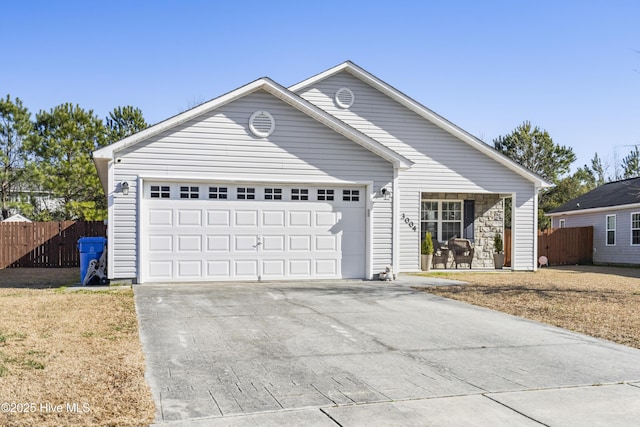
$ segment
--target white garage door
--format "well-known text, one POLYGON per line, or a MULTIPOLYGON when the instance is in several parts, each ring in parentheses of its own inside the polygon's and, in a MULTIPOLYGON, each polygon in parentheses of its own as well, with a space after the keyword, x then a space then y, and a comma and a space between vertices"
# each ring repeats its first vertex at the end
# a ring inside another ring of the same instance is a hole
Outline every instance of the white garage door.
POLYGON ((262 186, 254 185, 234 186, 223 184, 175 184, 151 183, 145 185, 142 218, 142 236, 143 246, 141 252, 142 282, 250 280, 364 278, 365 274, 365 205, 363 188, 342 188, 298 186, 262 186))

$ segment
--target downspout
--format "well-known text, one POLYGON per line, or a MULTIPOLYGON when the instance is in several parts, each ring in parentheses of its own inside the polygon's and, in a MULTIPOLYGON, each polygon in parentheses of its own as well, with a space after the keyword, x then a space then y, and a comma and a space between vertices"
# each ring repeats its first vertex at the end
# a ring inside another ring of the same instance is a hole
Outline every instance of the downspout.
POLYGON ((392 266, 394 274, 399 274, 400 272, 399 252, 400 242, 399 220, 400 216, 399 212, 400 210, 400 192, 398 183, 399 181, 399 173, 398 168, 394 166, 394 173, 391 196, 392 198, 392 266))
POLYGON ((533 221, 534 225, 533 230, 533 271, 536 272, 538 265, 537 266, 538 250, 538 195, 541 188, 539 184, 535 184, 534 189, 535 189, 534 198, 533 221))
POLYGON ((113 161, 108 161, 108 180, 107 189, 105 192, 105 196, 107 199, 107 277, 112 280, 114 279, 115 275, 115 247, 115 242, 114 238, 115 234, 115 228, 116 222, 114 221, 115 213, 115 196, 112 190, 115 186, 114 179, 115 174, 113 161))
POLYGON ((517 204, 517 193, 511 193, 512 206, 511 211, 511 271, 517 271, 516 264, 516 248, 519 242, 517 238, 518 234, 518 230, 516 210, 517 204))

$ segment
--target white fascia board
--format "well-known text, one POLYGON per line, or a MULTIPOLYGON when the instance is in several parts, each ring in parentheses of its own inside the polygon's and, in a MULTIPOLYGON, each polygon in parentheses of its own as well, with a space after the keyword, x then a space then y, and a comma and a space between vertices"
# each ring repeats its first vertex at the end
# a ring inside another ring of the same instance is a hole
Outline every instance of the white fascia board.
POLYGON ((177 126, 201 115, 258 90, 264 90, 286 103, 311 117, 354 142, 382 158, 392 163, 396 168, 406 169, 412 166, 412 162, 389 148, 362 133, 286 89, 268 78, 262 78, 215 99, 204 103, 192 109, 159 123, 133 135, 108 146, 96 150, 93 154, 94 159, 113 159, 116 152, 177 126))
POLYGON ((345 71, 380 91, 394 100, 427 120, 433 124, 468 144, 479 151, 533 183, 540 188, 548 188, 553 187, 552 183, 525 168, 475 137, 393 87, 384 82, 351 62, 347 61, 322 73, 316 75, 289 88, 292 92, 296 92, 340 72, 345 71))
POLYGON ((550 217, 555 217, 576 215, 585 214, 615 211, 630 209, 640 209, 640 203, 632 203, 634 204, 619 205, 578 210, 569 211, 553 213, 546 213, 545 216, 550 217))
POLYGON ((135 134, 97 150, 91 154, 106 195, 111 184, 108 181, 108 166, 110 162, 115 160, 115 154, 120 151, 172 128, 188 121, 198 116, 248 94, 261 88, 264 83, 263 79, 259 79, 253 82, 219 97, 204 103, 191 109, 149 127, 135 134))
POLYGON ((286 103, 311 117, 326 126, 382 158, 392 163, 396 168, 403 169, 409 169, 413 164, 413 162, 391 149, 340 120, 285 88, 272 81, 269 79, 265 79, 265 83, 264 90, 286 103))
POLYGON ((242 97, 261 88, 264 84, 264 79, 259 79, 255 81, 226 94, 195 107, 149 127, 135 134, 109 145, 94 151, 93 158, 102 158, 113 159, 114 153, 122 150, 130 146, 175 127, 207 112, 215 109, 234 100, 242 97))
POLYGON ((92 157, 100 180, 103 187, 104 193, 107 198, 109 193, 108 190, 110 186, 109 179, 111 175, 109 173, 109 167, 110 159, 92 157))

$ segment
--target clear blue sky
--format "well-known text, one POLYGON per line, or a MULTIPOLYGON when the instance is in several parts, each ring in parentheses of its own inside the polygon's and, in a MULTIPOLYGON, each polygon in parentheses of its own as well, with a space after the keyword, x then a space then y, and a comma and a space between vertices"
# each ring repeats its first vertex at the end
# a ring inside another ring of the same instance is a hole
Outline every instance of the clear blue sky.
POLYGON ((178 1, 5 1, 0 1, 0 35, 3 42, 0 64, 0 96, 20 97, 33 114, 68 101, 94 111, 102 119, 117 105, 131 105, 141 108, 148 122, 155 123, 266 75, 286 87, 349 59, 489 144, 497 137, 509 133, 525 119, 548 131, 556 143, 572 147, 578 158, 573 169, 589 162, 596 152, 609 163, 624 156, 634 144, 640 144, 640 42, 640 0, 443 1, 354 1, 344 0, 246 1, 242 0, 178 1))

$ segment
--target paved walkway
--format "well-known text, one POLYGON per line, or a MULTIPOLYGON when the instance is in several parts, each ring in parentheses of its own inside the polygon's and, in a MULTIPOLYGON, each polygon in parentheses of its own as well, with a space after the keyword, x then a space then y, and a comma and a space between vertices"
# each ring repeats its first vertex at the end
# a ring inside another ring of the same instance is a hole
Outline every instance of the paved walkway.
POLYGON ((415 291, 409 285, 426 279, 404 278, 396 282, 336 281, 332 282, 141 285, 133 286, 147 366, 147 376, 157 407, 156 423, 160 426, 250 426, 261 425, 362 426, 366 425, 583 426, 636 426, 640 417, 640 351, 534 322, 415 291))

